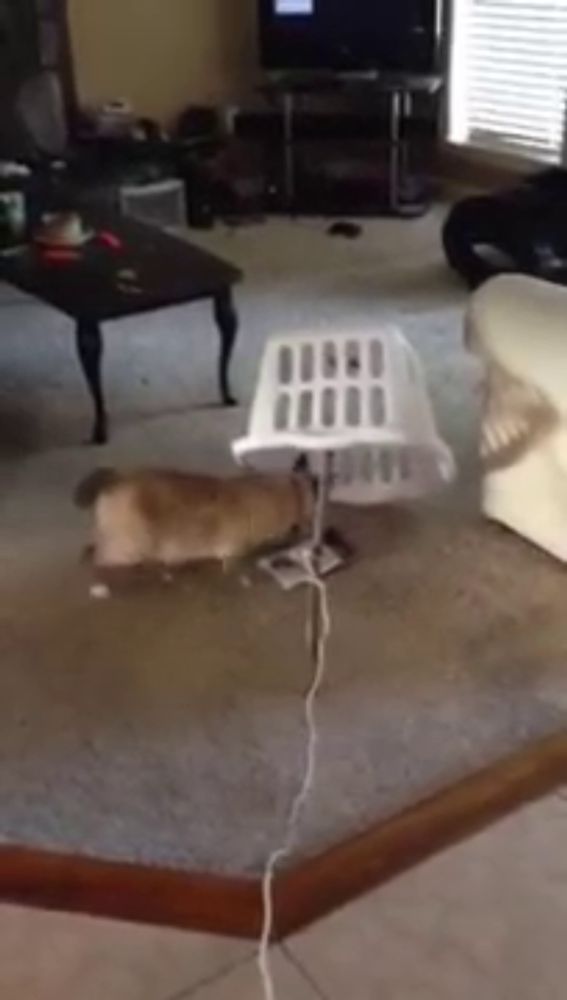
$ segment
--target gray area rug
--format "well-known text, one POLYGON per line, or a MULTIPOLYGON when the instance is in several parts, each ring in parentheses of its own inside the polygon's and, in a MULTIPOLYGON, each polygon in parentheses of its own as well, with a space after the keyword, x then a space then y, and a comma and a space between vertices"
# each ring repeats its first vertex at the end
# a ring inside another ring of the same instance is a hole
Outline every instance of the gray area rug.
MULTIPOLYGON (((246 407, 226 412, 211 406, 216 341, 208 310, 199 306, 146 317, 108 330, 108 374, 114 421, 114 443, 97 453, 78 445, 89 419, 65 319, 2 288, 0 300, 0 546, 3 570, 0 580, 0 841, 115 858, 235 873, 257 873, 280 833, 304 760, 302 697, 310 679, 304 646, 305 596, 285 594, 257 575, 250 590, 211 567, 198 568, 171 587, 144 587, 104 604, 90 602, 78 554, 85 540, 86 522, 70 505, 76 480, 95 464, 142 462, 214 470, 231 469, 229 443, 245 426, 246 407)), ((316 786, 303 823, 297 854, 307 856, 362 829, 539 737, 565 727, 567 637, 563 568, 514 537, 482 522, 477 513, 475 452, 479 372, 461 348, 462 293, 445 273, 438 248, 438 217, 414 223, 375 222, 355 244, 329 240, 322 224, 279 221, 229 234, 214 231, 202 242, 243 266, 248 277, 239 294, 243 328, 234 379, 244 405, 251 397, 259 353, 266 336, 288 330, 371 327, 395 316, 424 358, 443 432, 456 450, 462 473, 456 487, 432 503, 407 510, 334 510, 332 519, 356 545, 357 561, 330 583, 333 624, 327 681, 319 706, 320 747, 316 786)))

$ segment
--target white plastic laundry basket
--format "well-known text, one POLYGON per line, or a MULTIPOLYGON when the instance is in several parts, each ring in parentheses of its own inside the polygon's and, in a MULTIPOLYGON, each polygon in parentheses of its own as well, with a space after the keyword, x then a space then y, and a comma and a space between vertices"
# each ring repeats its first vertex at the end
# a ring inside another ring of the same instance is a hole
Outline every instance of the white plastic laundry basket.
POLYGON ((455 474, 453 454, 439 437, 421 366, 412 348, 396 328, 387 326, 375 332, 362 334, 300 335, 272 339, 266 346, 251 415, 248 436, 235 442, 232 449, 237 460, 261 466, 268 455, 273 459, 285 454, 289 465, 289 452, 309 452, 317 464, 316 453, 335 452, 331 500, 352 504, 369 504, 419 497, 449 482, 455 474))

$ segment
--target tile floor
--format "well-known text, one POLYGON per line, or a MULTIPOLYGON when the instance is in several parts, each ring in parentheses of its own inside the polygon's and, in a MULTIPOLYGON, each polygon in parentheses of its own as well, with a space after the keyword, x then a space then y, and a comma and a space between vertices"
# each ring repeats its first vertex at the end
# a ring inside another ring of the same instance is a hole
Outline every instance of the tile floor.
MULTIPOLYGON (((559 794, 528 808, 329 917, 273 952, 273 968, 278 1000, 421 1000, 562 1000, 567 996, 567 795, 559 794)), ((5 906, 0 907, 0 998, 10 1000, 263 1000, 251 945, 182 932, 133 926, 5 906)))

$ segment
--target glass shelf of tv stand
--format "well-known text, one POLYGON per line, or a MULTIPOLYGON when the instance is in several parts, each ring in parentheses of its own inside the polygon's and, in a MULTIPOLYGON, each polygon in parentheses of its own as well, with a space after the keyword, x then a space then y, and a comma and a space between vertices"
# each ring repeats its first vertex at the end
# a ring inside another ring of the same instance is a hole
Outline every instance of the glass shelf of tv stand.
POLYGON ((438 74, 392 73, 285 73, 271 74, 259 89, 272 106, 278 109, 282 116, 282 153, 285 203, 291 213, 297 207, 297 145, 306 141, 305 137, 298 134, 296 115, 304 110, 307 97, 324 97, 336 94, 355 97, 362 95, 367 103, 373 97, 386 99, 388 121, 385 138, 388 149, 388 206, 391 213, 398 215, 411 215, 403 198, 405 163, 407 159, 407 141, 404 134, 407 123, 411 118, 414 96, 419 93, 434 97, 442 92, 444 77, 438 74))
POLYGON ((322 92, 327 90, 363 87, 367 89, 375 89, 382 93, 392 90, 397 90, 435 94, 444 86, 444 76, 439 73, 417 73, 368 70, 362 71, 330 72, 326 71, 274 71, 267 73, 264 81, 258 89, 263 93, 292 91, 296 93, 322 92))

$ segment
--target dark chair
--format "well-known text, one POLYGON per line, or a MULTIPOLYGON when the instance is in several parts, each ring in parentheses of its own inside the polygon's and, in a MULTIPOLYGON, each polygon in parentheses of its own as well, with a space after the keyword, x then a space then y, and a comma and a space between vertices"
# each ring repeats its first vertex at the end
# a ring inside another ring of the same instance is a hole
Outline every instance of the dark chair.
POLYGON ((172 173, 170 147, 151 134, 151 123, 147 123, 148 138, 142 141, 128 136, 111 138, 97 135, 92 129, 83 135, 73 136, 69 128, 61 83, 57 74, 49 71, 42 71, 27 79, 21 87, 15 101, 14 114, 23 146, 21 155, 33 168, 43 210, 63 210, 68 208, 115 209, 119 207, 119 191, 121 186, 139 182, 158 180, 172 173))
POLYGON ((473 196, 460 201, 451 209, 443 228, 443 245, 449 266, 463 278, 470 288, 475 288, 494 275, 507 271, 529 274, 560 283, 567 283, 567 171, 558 168, 544 171, 525 179, 515 187, 496 192, 492 195, 473 196))
POLYGON ((15 110, 27 139, 32 156, 39 160, 65 160, 70 154, 69 132, 61 82, 56 73, 47 70, 38 73, 27 79, 20 88, 16 101, 15 110))

